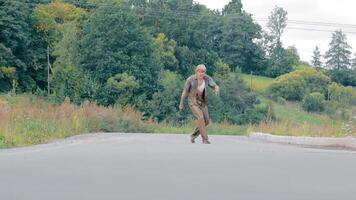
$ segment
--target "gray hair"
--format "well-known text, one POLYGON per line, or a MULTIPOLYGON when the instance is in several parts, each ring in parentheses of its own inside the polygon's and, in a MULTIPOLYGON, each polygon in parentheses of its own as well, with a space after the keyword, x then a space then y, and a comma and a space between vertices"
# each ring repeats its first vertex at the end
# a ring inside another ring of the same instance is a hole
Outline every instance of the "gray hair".
POLYGON ((195 71, 197 72, 199 69, 204 69, 202 70, 206 71, 206 66, 204 64, 200 64, 198 65, 197 66, 195 71))

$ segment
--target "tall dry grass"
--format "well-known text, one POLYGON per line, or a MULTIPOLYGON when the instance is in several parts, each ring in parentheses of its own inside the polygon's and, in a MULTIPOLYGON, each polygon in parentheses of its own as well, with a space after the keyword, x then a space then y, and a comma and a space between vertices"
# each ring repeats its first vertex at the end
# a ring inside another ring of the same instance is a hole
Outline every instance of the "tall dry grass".
POLYGON ((0 148, 8 147, 21 146, 44 143, 56 138, 63 138, 83 133, 98 132, 151 132, 151 125, 155 122, 142 120, 142 114, 129 107, 125 108, 100 107, 94 103, 86 102, 80 106, 76 106, 67 101, 60 105, 53 105, 39 98, 28 95, 20 99, 14 98, 7 96, 0 101, 0 148))
POLYGON ((344 137, 349 136, 356 137, 356 123, 354 122, 338 124, 326 124, 316 125, 312 123, 306 121, 303 123, 297 123, 289 121, 265 121, 253 126, 251 124, 248 128, 249 132, 260 132, 269 133, 277 135, 298 136, 324 137, 344 137))

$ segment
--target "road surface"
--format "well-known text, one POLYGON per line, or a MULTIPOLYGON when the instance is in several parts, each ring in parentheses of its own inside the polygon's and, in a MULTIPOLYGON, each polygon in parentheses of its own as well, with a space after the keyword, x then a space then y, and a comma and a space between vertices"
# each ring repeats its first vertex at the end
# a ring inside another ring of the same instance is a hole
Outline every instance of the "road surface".
POLYGON ((0 200, 183 200, 187 199, 198 200, 287 200, 291 199, 300 200, 333 200, 337 199, 348 200, 356 200, 356 155, 355 151, 313 149, 254 141, 246 137, 232 136, 210 136, 212 144, 201 144, 201 140, 194 144, 189 143, 188 135, 162 134, 128 134, 97 134, 80 136, 48 144, 16 149, 0 150, 0 200))

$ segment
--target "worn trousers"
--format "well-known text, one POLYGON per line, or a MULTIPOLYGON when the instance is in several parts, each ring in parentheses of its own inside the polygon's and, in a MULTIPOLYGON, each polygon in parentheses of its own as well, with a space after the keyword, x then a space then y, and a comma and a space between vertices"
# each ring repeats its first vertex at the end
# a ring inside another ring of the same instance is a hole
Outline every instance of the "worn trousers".
POLYGON ((200 135, 201 135, 203 140, 208 140, 208 136, 207 134, 206 127, 209 123, 210 119, 209 120, 208 108, 206 104, 204 103, 200 103, 198 100, 198 103, 189 103, 189 106, 193 114, 198 121, 198 128, 197 126, 191 136, 194 138, 196 138, 200 135))

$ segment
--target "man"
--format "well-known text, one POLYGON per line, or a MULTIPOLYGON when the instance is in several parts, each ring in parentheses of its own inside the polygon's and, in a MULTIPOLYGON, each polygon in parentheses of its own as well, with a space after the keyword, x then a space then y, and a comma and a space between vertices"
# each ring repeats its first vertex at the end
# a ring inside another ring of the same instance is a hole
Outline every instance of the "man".
POLYGON ((210 76, 206 75, 206 68, 204 64, 201 64, 196 67, 196 74, 189 77, 186 81, 185 86, 182 93, 179 106, 179 110, 182 111, 184 108, 184 101, 185 97, 189 95, 188 100, 189 98, 189 106, 191 110, 198 122, 198 127, 194 131, 191 136, 191 142, 195 144, 195 140, 200 134, 204 144, 210 144, 207 133, 206 126, 209 124, 208 103, 207 86, 212 87, 216 95, 219 95, 219 87, 210 76))

